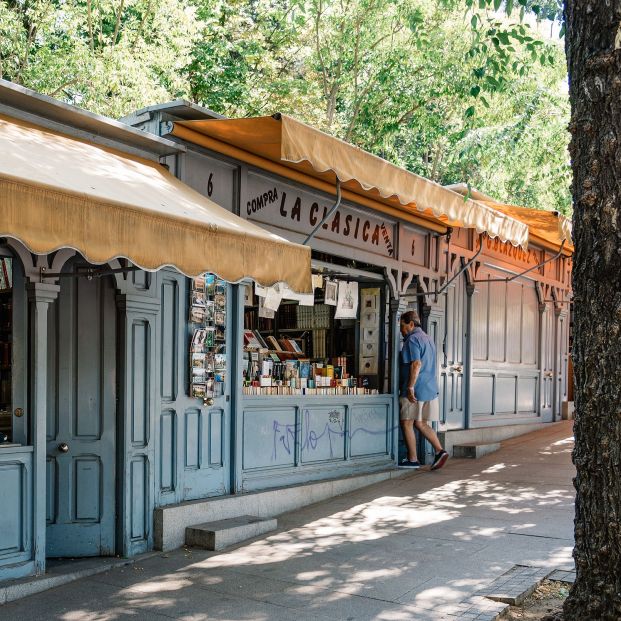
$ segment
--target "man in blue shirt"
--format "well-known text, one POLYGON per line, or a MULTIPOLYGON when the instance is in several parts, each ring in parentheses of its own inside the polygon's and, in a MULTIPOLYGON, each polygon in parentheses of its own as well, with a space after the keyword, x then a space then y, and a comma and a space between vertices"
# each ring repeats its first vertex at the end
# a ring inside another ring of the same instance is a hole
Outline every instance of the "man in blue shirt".
POLYGON ((401 462, 400 467, 415 469, 420 467, 417 457, 415 427, 432 445, 436 452, 431 470, 439 469, 445 464, 449 456, 443 449, 436 434, 428 423, 434 421, 439 421, 438 390, 436 371, 436 350, 435 345, 428 335, 422 330, 418 314, 414 311, 408 311, 401 316, 400 330, 404 340, 400 355, 399 374, 399 390, 400 422, 408 452, 407 457, 401 462))

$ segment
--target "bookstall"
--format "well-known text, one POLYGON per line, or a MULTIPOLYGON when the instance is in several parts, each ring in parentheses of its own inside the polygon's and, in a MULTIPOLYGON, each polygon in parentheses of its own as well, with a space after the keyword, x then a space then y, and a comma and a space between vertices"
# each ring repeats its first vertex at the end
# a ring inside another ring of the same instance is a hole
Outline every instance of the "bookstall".
POLYGON ((383 372, 386 360, 382 340, 381 319, 386 313, 386 305, 381 288, 376 284, 330 278, 316 272, 313 276, 314 294, 305 296, 297 296, 290 292, 249 285, 244 309, 243 394, 249 396, 273 396, 306 395, 311 396, 376 395, 383 391, 383 372))

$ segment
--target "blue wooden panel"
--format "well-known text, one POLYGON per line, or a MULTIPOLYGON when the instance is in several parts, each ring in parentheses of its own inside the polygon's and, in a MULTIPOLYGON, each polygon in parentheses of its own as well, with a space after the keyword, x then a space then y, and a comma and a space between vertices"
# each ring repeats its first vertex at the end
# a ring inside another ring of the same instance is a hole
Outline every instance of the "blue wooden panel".
POLYGON ((492 405, 494 380, 492 375, 474 373, 471 382, 471 410, 473 415, 490 415, 493 411, 493 403, 492 405))
POLYGON ((350 423, 350 454, 357 457, 369 455, 385 454, 389 453, 390 422, 389 407, 383 403, 375 405, 358 405, 351 408, 350 423))
POLYGON ((302 463, 309 463, 330 460, 341 460, 345 458, 346 418, 345 407, 316 406, 310 405, 301 409, 300 459, 302 463))
POLYGON ((537 350, 539 337, 538 318, 539 320, 538 301, 536 291, 533 286, 524 286, 524 293, 522 323, 522 362, 525 364, 536 364, 537 360, 537 350))
POLYGON ((99 458, 94 456, 90 457, 85 456, 77 458, 73 461, 73 470, 74 476, 73 487, 75 500, 73 505, 74 510, 73 521, 81 521, 98 522, 100 518, 100 497, 102 486, 102 479, 101 464, 99 458))
POLYGON ((222 459, 223 457, 223 440, 224 442, 223 426, 224 412, 220 409, 209 411, 209 456, 208 460, 210 466, 219 466, 223 465, 222 459))
POLYGON ((495 411, 498 413, 514 413, 516 410, 516 377, 508 377, 500 376, 496 378, 496 388, 495 392, 496 400, 496 406, 495 411))
POLYGON ((161 287, 161 327, 160 366, 161 372, 160 376, 161 398, 166 401, 172 401, 176 399, 177 387, 177 345, 178 323, 179 319, 177 310, 179 301, 178 297, 179 293, 177 280, 169 278, 164 278, 161 287))
POLYGON ((160 489, 163 491, 172 491, 175 487, 176 457, 176 429, 175 425, 176 421, 176 413, 172 410, 165 410, 161 413, 160 420, 160 453, 159 457, 160 463, 160 489))
POLYGON ((507 345, 507 362, 520 364, 522 356, 521 350, 522 336, 521 332, 522 326, 522 292, 523 286, 518 283, 509 283, 507 286, 507 327, 506 331, 507 345))
POLYGON ((243 409, 242 469, 247 470, 257 468, 294 466, 296 462, 296 443, 298 426, 296 419, 296 407, 271 407, 266 403, 266 409, 261 408, 243 409))
POLYGON ((495 361, 501 362, 505 360, 505 340, 506 318, 506 286, 502 283, 494 283, 491 287, 497 287, 489 297, 489 359, 495 361))
POLYGON ((185 468, 199 468, 200 464, 200 443, 201 439, 200 432, 201 425, 200 416, 200 410, 196 409, 185 411, 185 426, 184 430, 185 438, 185 468))
POLYGON ((46 497, 46 523, 52 523, 56 520, 57 498, 58 491, 57 488, 57 463, 55 458, 48 456, 46 462, 46 488, 47 492, 46 497))
POLYGON ((0 488, 2 492, 2 509, 0 513, 0 555, 14 554, 24 550, 24 522, 25 518, 24 511, 24 465, 20 463, 0 464, 0 488))
POLYGON ((101 393, 102 381, 102 335, 103 327, 100 282, 83 279, 75 279, 75 295, 73 299, 76 325, 75 354, 75 366, 76 380, 74 384, 74 436, 86 439, 97 439, 101 436, 102 424, 102 397, 101 393))
POLYGON ((477 283, 476 289, 473 295, 472 304, 472 310, 473 314, 472 321, 472 350, 473 360, 488 360, 488 296, 490 284, 484 283, 477 283))
POLYGON ((518 383, 518 411, 523 412, 536 413, 537 395, 538 377, 520 377, 518 383))
POLYGON ((135 320, 132 325, 132 400, 131 441, 134 446, 145 446, 148 440, 149 400, 150 388, 149 384, 150 340, 150 324, 144 320, 135 320))
POLYGON ((147 513, 146 509, 147 503, 147 488, 148 466, 146 457, 142 456, 133 459, 130 463, 130 534, 132 540, 142 539, 146 539, 148 535, 147 524, 147 513))

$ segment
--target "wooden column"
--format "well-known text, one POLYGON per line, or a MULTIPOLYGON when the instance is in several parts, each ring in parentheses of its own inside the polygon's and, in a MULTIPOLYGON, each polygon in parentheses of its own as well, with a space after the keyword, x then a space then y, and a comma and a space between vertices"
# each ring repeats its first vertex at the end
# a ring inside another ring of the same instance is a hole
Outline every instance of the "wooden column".
POLYGON ((46 541, 46 440, 47 402, 47 381, 48 377, 47 358, 48 332, 48 306, 57 299, 60 289, 58 285, 39 283, 29 283, 27 287, 29 303, 31 348, 30 353, 30 401, 31 443, 34 447, 33 464, 33 534, 35 569, 36 574, 45 573, 46 541))

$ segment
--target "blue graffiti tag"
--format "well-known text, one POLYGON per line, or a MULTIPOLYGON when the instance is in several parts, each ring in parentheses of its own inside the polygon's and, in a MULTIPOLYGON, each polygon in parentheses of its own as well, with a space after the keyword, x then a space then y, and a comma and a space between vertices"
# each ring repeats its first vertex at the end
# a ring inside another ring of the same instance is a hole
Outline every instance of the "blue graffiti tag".
POLYGON ((398 428, 398 426, 376 430, 360 426, 350 430, 345 429, 341 418, 341 414, 337 409, 328 413, 328 421, 320 431, 311 428, 310 415, 310 410, 302 410, 302 422, 290 424, 273 420, 273 449, 272 460, 276 461, 279 447, 282 447, 289 456, 295 449, 295 443, 298 429, 301 425, 302 432, 300 439, 300 453, 315 451, 323 438, 327 438, 330 458, 334 458, 333 441, 340 440, 347 436, 350 440, 359 433, 363 433, 371 435, 383 435, 398 428))

